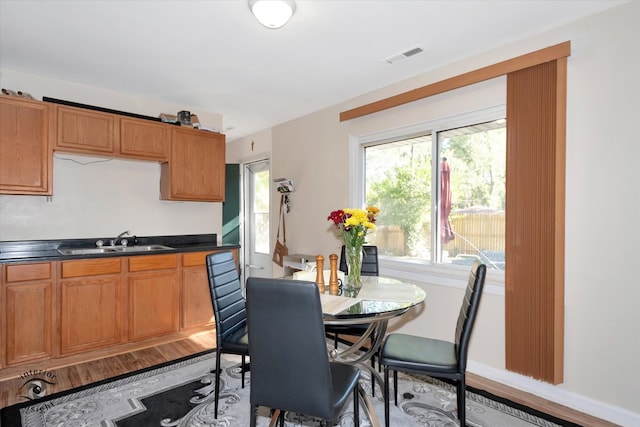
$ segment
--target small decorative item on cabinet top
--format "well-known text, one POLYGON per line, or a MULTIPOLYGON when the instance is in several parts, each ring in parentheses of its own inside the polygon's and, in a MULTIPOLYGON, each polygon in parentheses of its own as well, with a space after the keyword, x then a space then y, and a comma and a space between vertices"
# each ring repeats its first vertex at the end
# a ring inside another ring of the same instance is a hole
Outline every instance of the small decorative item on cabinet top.
POLYGON ((162 122, 169 123, 177 123, 178 119, 176 115, 169 114, 165 113, 161 113, 159 116, 159 117, 162 122))
POLYGON ((10 96, 21 97, 27 99, 34 99, 32 95, 30 93, 21 91, 19 89, 17 92, 10 89, 2 88, 1 90, 4 95, 10 96))
POLYGON ((180 111, 177 113, 178 121, 179 121, 181 125, 185 125, 190 126, 191 124, 191 113, 188 111, 182 110, 184 111, 180 111))

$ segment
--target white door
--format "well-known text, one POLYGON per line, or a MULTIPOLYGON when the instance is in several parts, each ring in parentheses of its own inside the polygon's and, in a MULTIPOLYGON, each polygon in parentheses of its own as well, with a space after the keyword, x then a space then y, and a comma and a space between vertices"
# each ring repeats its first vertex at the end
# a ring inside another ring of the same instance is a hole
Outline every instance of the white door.
POLYGON ((268 159, 245 164, 243 177, 244 183, 244 241, 243 248, 245 265, 244 272, 244 284, 249 277, 272 277, 272 261, 270 243, 269 205, 270 197, 270 164, 268 159))

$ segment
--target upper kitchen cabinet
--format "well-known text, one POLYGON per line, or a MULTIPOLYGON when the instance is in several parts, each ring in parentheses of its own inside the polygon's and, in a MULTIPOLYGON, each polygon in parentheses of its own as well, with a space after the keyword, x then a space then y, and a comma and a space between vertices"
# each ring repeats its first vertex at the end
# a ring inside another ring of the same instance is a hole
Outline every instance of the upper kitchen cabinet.
POLYGON ((45 103, 14 97, 0 96, 0 194, 52 195, 52 160, 50 155, 52 140, 55 133, 55 121, 53 111, 53 107, 45 103))
POLYGON ((114 155, 116 151, 116 143, 118 119, 116 115, 102 112, 65 106, 57 106, 57 137, 54 149, 63 151, 102 155, 114 155))
POLYGON ((55 150, 97 155, 108 155, 142 160, 161 161, 167 161, 170 132, 170 126, 163 123, 117 115, 105 112, 66 106, 57 106, 57 123, 58 129, 55 150))
POLYGON ((225 136, 222 134, 192 129, 172 128, 170 158, 168 163, 163 163, 161 167, 161 198, 167 200, 182 200, 219 202, 224 201, 225 191, 225 136))
POLYGON ((168 200, 222 202, 225 196, 225 138, 223 134, 182 127, 127 114, 79 107, 70 105, 30 100, 18 97, 0 96, 0 194, 52 195, 53 152, 58 151, 105 157, 114 157, 157 162, 161 162, 161 199, 168 200))
POLYGON ((122 156, 140 159, 146 159, 156 161, 167 161, 170 133, 170 126, 163 123, 158 123, 151 121, 139 119, 122 117, 119 121, 120 139, 120 149, 119 151, 122 156))

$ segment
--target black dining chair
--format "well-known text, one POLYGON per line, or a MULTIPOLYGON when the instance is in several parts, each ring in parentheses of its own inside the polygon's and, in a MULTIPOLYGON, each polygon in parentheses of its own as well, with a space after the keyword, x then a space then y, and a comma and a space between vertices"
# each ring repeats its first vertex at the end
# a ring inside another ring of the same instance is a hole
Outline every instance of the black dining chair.
MULTIPOLYGON (((377 246, 371 245, 363 245, 363 252, 364 252, 361 269, 361 275, 366 276, 379 276, 378 250, 377 246)), ((341 249, 341 252, 339 260, 339 270, 348 275, 348 267, 346 259, 345 246, 344 244, 341 249)))
POLYGON ((397 371, 422 374, 433 377, 452 379, 456 383, 457 395, 457 409, 460 426, 466 426, 465 397, 466 385, 465 380, 468 346, 480 303, 486 272, 486 266, 477 261, 472 266, 466 291, 458 317, 455 333, 455 342, 446 341, 398 333, 392 333, 388 335, 382 347, 379 359, 384 368, 384 386, 385 426, 389 427, 389 371, 393 369, 394 381, 394 398, 397 407, 397 371))
POLYGON ((245 358, 249 353, 249 348, 245 300, 242 293, 237 267, 232 252, 225 251, 210 254, 206 256, 206 261, 209 285, 215 319, 216 331, 216 339, 215 398, 214 417, 217 418, 220 383, 220 371, 221 357, 222 353, 241 355, 241 365, 242 389, 245 384, 245 373, 247 369, 245 358))
MULTIPOLYGON (((313 282, 251 277, 247 281, 247 305, 251 364, 250 427, 256 426, 257 408, 262 406, 287 412, 294 412, 332 422, 341 414, 349 396, 353 396, 355 426, 359 426, 359 384, 360 371, 357 367, 329 360, 326 342, 320 297, 317 285, 313 282)), ((281 414, 280 422, 283 426, 284 418, 281 414)))

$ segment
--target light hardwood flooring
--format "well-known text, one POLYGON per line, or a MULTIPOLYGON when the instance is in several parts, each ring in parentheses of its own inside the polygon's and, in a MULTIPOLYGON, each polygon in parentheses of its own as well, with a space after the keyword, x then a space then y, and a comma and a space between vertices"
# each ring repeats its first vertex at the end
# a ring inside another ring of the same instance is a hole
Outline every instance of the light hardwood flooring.
MULTIPOLYGON (((48 394, 63 391, 162 363, 214 348, 215 344, 215 333, 204 332, 196 334, 178 341, 158 345, 144 349, 88 362, 55 369, 55 384, 48 390, 48 394)), ((617 425, 576 411, 553 402, 518 390, 473 374, 469 373, 466 380, 470 386, 477 388, 565 420, 589 427, 608 427, 617 425)), ((24 393, 22 389, 25 378, 14 378, 0 382, 0 407, 5 407, 17 403, 26 401, 20 395, 24 393)))

